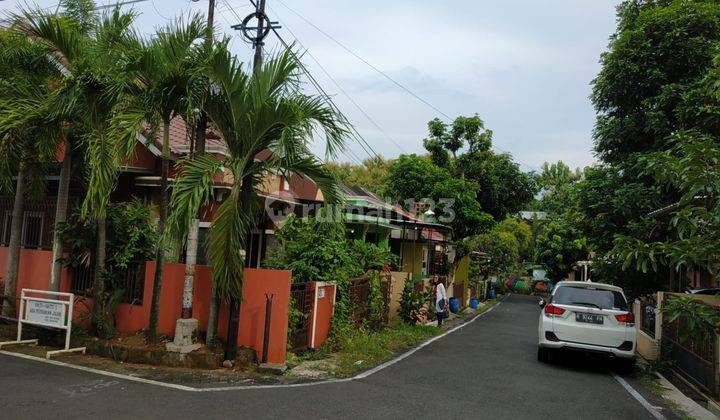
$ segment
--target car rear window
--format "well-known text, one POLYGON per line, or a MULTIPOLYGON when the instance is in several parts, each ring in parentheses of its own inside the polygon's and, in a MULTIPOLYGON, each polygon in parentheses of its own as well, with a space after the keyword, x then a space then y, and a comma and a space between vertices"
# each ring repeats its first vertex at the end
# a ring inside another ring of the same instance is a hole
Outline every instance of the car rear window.
POLYGON ((563 286, 557 289, 552 299, 553 303, 557 304, 576 305, 580 306, 597 307, 601 309, 628 310, 627 302, 620 292, 608 290, 583 287, 563 286))

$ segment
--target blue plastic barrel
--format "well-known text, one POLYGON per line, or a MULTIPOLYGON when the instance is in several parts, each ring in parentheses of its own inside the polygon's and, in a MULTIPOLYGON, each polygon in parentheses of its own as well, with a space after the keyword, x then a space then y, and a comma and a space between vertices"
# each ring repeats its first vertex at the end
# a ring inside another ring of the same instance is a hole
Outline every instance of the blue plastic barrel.
POLYGON ((471 298, 470 301, 470 307, 473 309, 477 309, 479 304, 478 299, 476 298, 471 298))
POLYGON ((451 311, 452 313, 456 313, 459 311, 460 307, 459 300, 453 297, 449 299, 450 312, 451 311))
POLYGON ((490 299, 494 299, 496 296, 495 290, 492 290, 492 288, 489 292, 489 297, 490 299))

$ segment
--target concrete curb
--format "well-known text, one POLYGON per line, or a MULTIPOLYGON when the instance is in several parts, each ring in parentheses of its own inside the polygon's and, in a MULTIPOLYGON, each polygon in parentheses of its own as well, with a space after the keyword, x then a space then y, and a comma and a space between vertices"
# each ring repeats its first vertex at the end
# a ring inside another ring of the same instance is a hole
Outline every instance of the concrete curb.
POLYGON ((700 420, 714 420, 718 418, 717 416, 707 409, 703 407, 695 401, 686 396, 666 378, 661 373, 656 372, 657 377, 658 375, 660 385, 664 388, 663 397, 669 400, 678 406, 680 410, 681 410, 692 418, 700 420))
POLYGON ((199 388, 131 376, 67 363, 53 360, 48 360, 33 356, 0 350, 0 354, 78 370, 100 375, 151 385, 183 391, 194 392, 211 392, 232 391, 287 388, 295 388, 349 382, 366 378, 399 362, 432 343, 468 325, 497 308, 506 298, 502 298, 490 308, 476 315, 470 319, 448 330, 441 334, 423 342, 417 346, 373 368, 350 377, 333 379, 311 382, 288 384, 266 385, 248 385, 217 387, 199 388))

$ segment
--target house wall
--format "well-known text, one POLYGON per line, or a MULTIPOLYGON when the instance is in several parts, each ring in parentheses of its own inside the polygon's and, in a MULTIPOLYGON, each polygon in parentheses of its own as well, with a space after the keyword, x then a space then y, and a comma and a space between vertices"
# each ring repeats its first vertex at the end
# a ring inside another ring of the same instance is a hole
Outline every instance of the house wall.
MULTIPOLYGON (((240 321, 237 344, 255 349, 259 360, 262 354, 265 317, 265 294, 273 294, 273 302, 269 346, 269 362, 280 364, 284 363, 286 350, 288 309, 290 294, 291 272, 283 270, 244 269, 243 298, 240 310, 240 321)), ((173 337, 176 319, 180 318, 185 264, 163 264, 163 284, 160 301, 160 310, 158 333, 173 337)), ((123 303, 118 306, 116 313, 116 326, 120 333, 134 333, 147 328, 149 324, 150 307, 153 293, 152 288, 155 263, 151 261, 146 263, 143 301, 141 305, 123 303)), ((23 288, 47 290, 49 282, 52 257, 52 251, 32 250, 22 249, 21 253, 18 280, 18 299, 23 288)), ((205 266, 196 266, 193 302, 193 317, 198 319, 201 331, 206 331, 211 282, 212 268, 205 266)), ((218 336, 225 341, 227 337, 228 306, 224 304, 221 308, 218 327, 218 336)), ((93 303, 91 298, 77 297, 76 312, 73 317, 77 321, 81 313, 90 311, 93 303)), ((4 273, 7 268, 8 247, 0 247, 0 273, 4 273)), ((63 269, 61 281, 61 291, 71 291, 71 276, 63 269)))
POLYGON ((401 320, 399 313, 401 299, 406 280, 410 277, 410 273, 404 272, 391 272, 390 298, 388 320, 390 325, 398 324, 401 320))
POLYGON ((401 245, 402 259, 402 266, 399 271, 412 273, 414 275, 418 275, 422 273, 423 254, 427 244, 421 243, 406 242, 401 245))

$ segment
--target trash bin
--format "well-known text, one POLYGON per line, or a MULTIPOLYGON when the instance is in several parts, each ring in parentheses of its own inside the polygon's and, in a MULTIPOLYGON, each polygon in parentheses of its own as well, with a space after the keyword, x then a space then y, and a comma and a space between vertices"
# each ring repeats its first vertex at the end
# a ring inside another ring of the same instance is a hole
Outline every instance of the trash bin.
POLYGON ((494 299, 496 296, 495 290, 491 289, 489 292, 489 297, 490 299, 494 299))
POLYGON ((473 309, 477 309, 479 305, 478 299, 476 298, 471 298, 470 301, 470 307, 473 309))
POLYGON ((451 297, 449 300, 450 311, 453 313, 458 313, 460 308, 460 304, 458 299, 454 297, 451 297))

